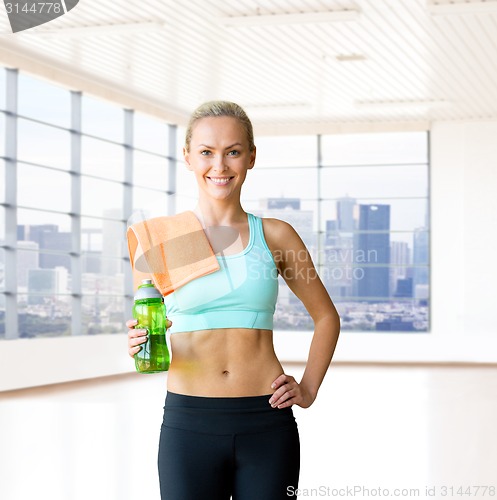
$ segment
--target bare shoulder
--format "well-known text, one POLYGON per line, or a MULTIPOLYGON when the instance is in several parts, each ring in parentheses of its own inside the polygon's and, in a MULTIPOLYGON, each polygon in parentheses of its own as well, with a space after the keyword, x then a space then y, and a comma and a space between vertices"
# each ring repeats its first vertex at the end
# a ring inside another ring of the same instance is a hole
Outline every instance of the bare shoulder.
POLYGON ((274 218, 262 218, 263 229, 266 242, 271 252, 279 270, 281 271, 281 263, 287 250, 293 249, 298 250, 306 247, 305 246, 300 237, 292 225, 282 220, 274 218))
POLYGON ((282 220, 274 218, 262 218, 264 234, 267 243, 270 248, 273 246, 278 249, 283 248, 288 240, 288 238, 292 238, 298 235, 292 225, 282 220))

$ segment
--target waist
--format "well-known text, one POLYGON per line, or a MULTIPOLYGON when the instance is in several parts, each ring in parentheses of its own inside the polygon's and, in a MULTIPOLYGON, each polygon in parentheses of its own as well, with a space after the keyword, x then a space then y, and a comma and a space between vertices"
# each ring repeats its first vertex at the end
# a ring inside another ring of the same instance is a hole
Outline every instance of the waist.
POLYGON ((169 391, 182 394, 204 396, 225 396, 230 397, 239 396, 262 395, 272 392, 271 384, 284 371, 274 351, 272 331, 263 330, 234 328, 236 329, 219 329, 181 333, 171 336, 172 360, 167 379, 169 391))
POLYGON ((237 397, 203 397, 180 394, 168 391, 165 401, 163 423, 166 427, 223 435, 237 433, 245 433, 271 431, 275 431, 287 428, 296 428, 296 422, 291 408, 280 409, 272 408, 269 403, 270 393, 259 396, 237 397))

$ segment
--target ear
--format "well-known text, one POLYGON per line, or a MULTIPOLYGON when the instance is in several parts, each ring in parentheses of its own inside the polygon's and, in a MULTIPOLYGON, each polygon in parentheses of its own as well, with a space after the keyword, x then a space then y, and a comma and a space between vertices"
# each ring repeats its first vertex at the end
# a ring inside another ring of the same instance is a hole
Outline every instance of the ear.
POLYGON ((185 162, 187 169, 191 171, 192 169, 190 163, 190 153, 185 149, 187 148, 183 147, 183 154, 185 162))
POLYGON ((255 146, 253 152, 252 150, 250 156, 249 167, 247 168, 251 169, 254 167, 256 158, 256 149, 255 146))

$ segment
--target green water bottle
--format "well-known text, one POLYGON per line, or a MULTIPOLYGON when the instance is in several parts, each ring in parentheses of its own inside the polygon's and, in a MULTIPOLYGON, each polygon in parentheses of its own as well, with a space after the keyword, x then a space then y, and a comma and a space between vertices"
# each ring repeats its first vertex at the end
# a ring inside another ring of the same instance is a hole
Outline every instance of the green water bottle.
POLYGON ((134 297, 133 316, 137 321, 136 329, 148 329, 148 337, 147 342, 141 345, 142 349, 138 353, 134 355, 136 371, 140 373, 153 373, 165 371, 169 369, 170 361, 170 357, 166 341, 166 311, 161 294, 154 286, 151 279, 143 280, 134 297))

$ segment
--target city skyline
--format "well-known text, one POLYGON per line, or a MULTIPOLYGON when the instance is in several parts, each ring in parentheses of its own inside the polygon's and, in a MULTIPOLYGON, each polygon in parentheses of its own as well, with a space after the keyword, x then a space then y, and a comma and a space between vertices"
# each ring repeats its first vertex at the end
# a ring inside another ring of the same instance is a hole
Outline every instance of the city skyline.
MULTIPOLYGON (((428 228, 417 228, 413 233, 413 249, 405 242, 391 240, 390 223, 390 204, 361 204, 349 195, 337 201, 335 213, 339 215, 339 219, 326 219, 326 231, 320 236, 311 230, 315 213, 309 210, 302 210, 300 198, 260 198, 258 210, 252 210, 256 215, 280 218, 292 224, 307 246, 325 285, 343 317, 343 329, 419 331, 426 331, 428 324, 428 287, 429 269, 427 265, 428 228), (353 317, 346 315, 351 303, 358 307, 353 317), (321 258, 317 258, 319 236, 322 238, 321 258)), ((31 315, 62 316, 71 309, 68 300, 62 297, 70 295, 71 271, 69 255, 58 255, 49 251, 71 252, 71 232, 60 231, 56 224, 35 225, 18 225, 18 292, 26 296, 31 315)), ((82 230, 82 279, 88 328, 97 333, 101 327, 100 315, 124 295, 124 260, 118 250, 125 240, 124 224, 105 221, 100 228, 86 228, 82 230)), ((275 318, 275 328, 311 328, 311 323, 301 304, 280 278, 278 306, 275 318)), ((107 212, 110 217, 116 212, 107 212)))
MULTIPOLYGON (((57 262, 57 265, 70 268, 68 256, 52 255, 43 251, 71 252, 71 231, 64 231, 56 224, 18 224, 18 241, 31 241, 39 244, 40 258, 40 267, 55 267, 44 262, 57 262)), ((324 234, 324 245, 329 245, 330 234, 335 233, 339 235, 355 234, 360 239, 371 231, 380 231, 392 234, 388 223, 374 227, 365 223, 364 227, 360 226, 361 217, 356 214, 365 207, 391 207, 387 204, 359 204, 355 198, 346 196, 336 201, 338 219, 325 218, 326 230, 319 234, 324 234)), ((104 220, 102 227, 86 227, 82 229, 81 240, 81 252, 94 256, 101 255, 118 260, 123 257, 121 243, 125 242, 125 229, 123 223, 117 220, 104 220)), ((317 233, 310 229, 315 216, 313 211, 300 210, 301 200, 297 198, 284 198, 269 198, 260 200, 259 205, 267 205, 264 210, 258 210, 263 216, 265 211, 271 211, 271 216, 285 219, 292 224, 313 251, 317 248, 317 233)), ((417 227, 412 232, 413 245, 396 239, 389 239, 389 246, 395 244, 407 244, 408 260, 401 265, 427 265, 427 257, 428 227, 417 227)), ((367 254, 367 250, 375 249, 377 258, 377 246, 370 242, 364 241, 360 244, 357 240, 355 247, 356 254, 367 254)), ((398 262, 391 262, 389 257, 375 262, 390 265, 398 265, 398 262)), ((112 209, 105 212, 106 217, 117 216, 116 212, 112 209)), ((346 262, 350 257, 334 258, 334 262, 346 262)), ((374 233, 368 236, 374 241, 374 233)), ((424 278, 417 277, 418 282, 424 278)), ((327 261, 325 256, 323 263, 327 261)))

